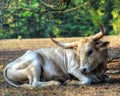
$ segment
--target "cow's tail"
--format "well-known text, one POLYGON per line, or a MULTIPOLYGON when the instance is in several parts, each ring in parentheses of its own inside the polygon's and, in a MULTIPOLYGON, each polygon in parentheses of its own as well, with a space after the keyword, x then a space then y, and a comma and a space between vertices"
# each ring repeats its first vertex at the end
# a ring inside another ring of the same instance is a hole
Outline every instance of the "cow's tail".
POLYGON ((11 80, 7 77, 7 69, 10 67, 6 67, 4 70, 3 75, 6 81, 11 85, 15 87, 20 87, 20 85, 19 84, 15 84, 17 83, 11 80))

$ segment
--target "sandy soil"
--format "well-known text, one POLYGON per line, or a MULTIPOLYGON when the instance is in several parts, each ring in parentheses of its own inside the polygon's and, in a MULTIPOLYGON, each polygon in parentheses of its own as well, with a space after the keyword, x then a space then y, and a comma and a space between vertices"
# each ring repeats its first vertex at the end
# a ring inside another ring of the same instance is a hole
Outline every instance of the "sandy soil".
MULTIPOLYGON (((2 72, 7 63, 11 62, 12 61, 23 54, 24 54, 25 51, 29 49, 36 49, 44 47, 56 46, 48 39, 24 39, 20 41, 20 40, 13 39, 11 40, 0 40, 0 96, 120 96, 120 36, 107 36, 109 37, 104 37, 103 40, 107 40, 110 41, 111 44, 109 45, 108 56, 108 70, 111 70, 114 72, 110 72, 106 73, 110 76, 111 79, 110 82, 105 83, 101 83, 90 85, 72 86, 74 85, 55 87, 57 86, 53 86, 44 88, 37 88, 33 90, 31 90, 20 88, 16 88, 11 86, 4 80, 3 76, 3 72, 2 72)), ((81 39, 79 38, 60 38, 56 40, 67 42, 70 42, 75 41, 81 39)))

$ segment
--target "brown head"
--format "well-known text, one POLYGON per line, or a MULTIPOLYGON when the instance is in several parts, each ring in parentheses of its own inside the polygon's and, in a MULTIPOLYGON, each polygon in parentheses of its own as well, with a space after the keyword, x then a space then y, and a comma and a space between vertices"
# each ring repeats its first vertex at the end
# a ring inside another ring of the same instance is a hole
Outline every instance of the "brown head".
POLYGON ((106 65, 107 57, 107 47, 109 44, 109 42, 108 41, 104 41, 104 42, 100 40, 105 34, 104 28, 102 26, 99 22, 97 22, 99 26, 101 31, 95 35, 90 37, 85 38, 79 41, 80 42, 67 43, 59 42, 55 40, 50 37, 53 42, 59 46, 63 47, 64 48, 73 48, 74 51, 78 57, 78 58, 80 61, 80 65, 79 70, 80 68, 81 73, 89 73, 95 69, 101 64, 104 66, 106 65))

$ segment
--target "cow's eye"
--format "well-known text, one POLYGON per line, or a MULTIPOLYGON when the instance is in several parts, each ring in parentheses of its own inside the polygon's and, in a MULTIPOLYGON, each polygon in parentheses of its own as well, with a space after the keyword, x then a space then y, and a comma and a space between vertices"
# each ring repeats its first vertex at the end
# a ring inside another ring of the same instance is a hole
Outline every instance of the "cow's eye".
POLYGON ((88 50, 88 52, 87 53, 89 57, 93 52, 93 50, 88 50))

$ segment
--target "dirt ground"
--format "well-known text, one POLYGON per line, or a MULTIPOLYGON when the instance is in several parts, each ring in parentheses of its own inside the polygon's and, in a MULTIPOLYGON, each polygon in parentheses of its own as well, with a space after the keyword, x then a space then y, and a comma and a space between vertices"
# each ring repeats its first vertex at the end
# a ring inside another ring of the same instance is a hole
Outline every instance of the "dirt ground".
MULTIPOLYGON (((3 75, 3 70, 6 65, 7 64, 15 59, 20 56, 23 55, 26 50, 31 49, 31 50, 45 47, 56 46, 48 39, 24 39, 20 40, 14 39, 4 40, 0 40, 0 96, 120 96, 120 36, 107 36, 109 37, 104 37, 103 40, 111 41, 110 42, 108 53, 108 64, 107 66, 108 70, 107 75, 110 76, 110 82, 94 84, 90 85, 86 85, 76 86, 71 85, 63 86, 63 85, 58 87, 54 86, 52 86, 44 88, 37 88, 33 90, 26 89, 20 88, 16 88, 10 85, 4 80, 3 75), (115 72, 109 72, 109 70, 113 70, 115 72)), ((60 38, 56 40, 67 42, 70 42, 75 41, 80 39, 82 38, 60 38)))

